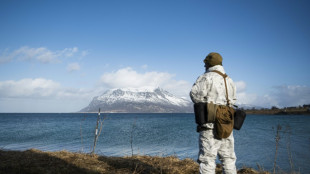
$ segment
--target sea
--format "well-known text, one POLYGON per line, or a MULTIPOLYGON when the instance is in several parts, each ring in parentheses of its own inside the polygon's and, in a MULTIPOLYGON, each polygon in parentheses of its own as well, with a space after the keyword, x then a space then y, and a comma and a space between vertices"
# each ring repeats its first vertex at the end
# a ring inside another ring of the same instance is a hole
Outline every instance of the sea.
MULTIPOLYGON (((33 148, 45 151, 59 151, 64 150, 72 152, 76 152, 89 153, 93 151, 97 154, 107 156, 124 156, 139 155, 162 156, 176 156, 181 159, 190 158, 196 161, 198 154, 198 135, 193 113, 165 113, 161 114, 147 113, 134 113, 128 114, 112 113, 106 114, 101 112, 97 132, 96 129, 98 117, 98 113, 0 113, 0 150, 14 150, 23 151, 33 148), (95 149, 94 148, 95 137, 96 131, 98 136, 95 149), (102 121, 102 128, 100 133, 100 126, 102 121)), ((310 173, 310 115, 247 115, 246 119, 241 130, 234 130, 235 146, 235 150, 237 158, 237 168, 248 167, 270 171, 276 166, 277 171, 310 173)))

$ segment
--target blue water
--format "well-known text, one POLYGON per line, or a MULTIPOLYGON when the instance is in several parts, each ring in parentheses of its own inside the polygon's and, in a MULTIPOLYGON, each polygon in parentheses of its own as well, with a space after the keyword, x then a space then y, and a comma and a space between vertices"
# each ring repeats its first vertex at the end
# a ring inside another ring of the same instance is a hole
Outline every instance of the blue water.
MULTIPOLYGON (((101 155, 112 156, 130 156, 132 153, 140 155, 157 155, 162 156, 175 155, 182 159, 185 158, 191 158, 196 160, 198 151, 198 133, 196 133, 196 127, 193 114, 100 114, 105 117, 102 132, 97 142, 96 153, 101 155)), ((255 168, 259 165, 266 170, 272 170, 275 158, 277 125, 281 125, 280 136, 277 157, 277 167, 282 170, 288 171, 292 168, 288 159, 292 159, 294 170, 303 173, 310 173, 310 116, 304 116, 296 115, 292 116, 248 115, 241 131, 234 131, 235 143, 235 149, 237 157, 237 167, 247 166, 255 168), (288 158, 290 154, 293 158, 288 158)), ((51 151, 66 150, 76 152, 91 152, 94 140, 94 136, 97 118, 97 114, 83 114, 79 113, 57 114, 29 114, 31 113, 6 114, 2 113, 0 116, 0 148, 7 150, 23 150, 34 148, 46 151, 51 151)))

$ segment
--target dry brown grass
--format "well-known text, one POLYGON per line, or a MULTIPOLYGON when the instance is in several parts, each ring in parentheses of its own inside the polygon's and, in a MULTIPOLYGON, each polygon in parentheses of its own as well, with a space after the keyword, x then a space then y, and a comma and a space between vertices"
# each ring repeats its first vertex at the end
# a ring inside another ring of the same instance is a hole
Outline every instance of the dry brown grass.
MULTIPOLYGON (((68 173, 84 173, 91 174, 95 173, 108 174, 194 174, 199 173, 199 166, 193 159, 187 159, 181 160, 173 156, 164 157, 154 156, 143 156, 121 157, 109 157, 94 155, 79 153, 74 153, 65 151, 51 152, 45 152, 35 149, 31 149, 26 151, 4 151, 0 150, 0 173, 12 174, 13 173, 21 173, 25 174, 30 173, 36 174, 37 173, 55 174, 68 173)), ((245 168, 239 170, 238 173, 243 174, 247 173, 252 174, 257 174, 258 172, 252 169, 245 168)), ((221 165, 217 165, 216 173, 221 173, 222 171, 221 165)))

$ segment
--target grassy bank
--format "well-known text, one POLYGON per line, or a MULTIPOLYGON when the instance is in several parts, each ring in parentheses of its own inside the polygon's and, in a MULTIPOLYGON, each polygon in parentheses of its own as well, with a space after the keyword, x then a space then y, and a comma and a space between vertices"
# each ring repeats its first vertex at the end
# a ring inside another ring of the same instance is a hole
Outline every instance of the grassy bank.
MULTIPOLYGON (((6 151, 0 150, 0 173, 12 174, 19 173, 25 174, 30 173, 38 174, 47 173, 51 174, 72 173, 80 173, 93 174, 97 173, 108 174, 194 174, 199 173, 198 170, 199 167, 197 163, 191 159, 187 159, 181 160, 176 157, 170 156, 169 157, 147 156, 119 157, 109 157, 94 155, 79 153, 74 153, 65 151, 51 152, 45 152, 34 149, 24 151, 6 151)), ((257 174, 258 172, 249 168, 243 168, 238 171, 238 174, 248 173, 251 174, 257 174)), ((220 165, 217 165, 216 173, 222 173, 222 169, 220 165)), ((263 174, 267 172, 259 172, 263 174)))

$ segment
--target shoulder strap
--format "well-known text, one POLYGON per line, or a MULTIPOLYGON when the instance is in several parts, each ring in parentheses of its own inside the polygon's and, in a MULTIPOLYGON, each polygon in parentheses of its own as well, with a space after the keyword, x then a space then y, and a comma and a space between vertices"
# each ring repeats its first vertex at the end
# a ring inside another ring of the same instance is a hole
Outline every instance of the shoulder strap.
POLYGON ((226 78, 228 75, 227 74, 223 74, 222 72, 215 70, 214 70, 210 72, 214 72, 222 76, 224 79, 225 84, 226 94, 227 106, 229 106, 230 105, 228 95, 228 91, 227 87, 226 78))

